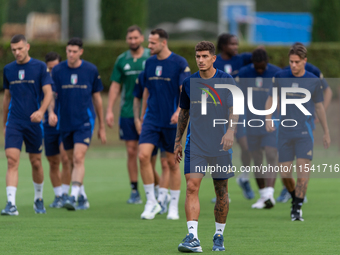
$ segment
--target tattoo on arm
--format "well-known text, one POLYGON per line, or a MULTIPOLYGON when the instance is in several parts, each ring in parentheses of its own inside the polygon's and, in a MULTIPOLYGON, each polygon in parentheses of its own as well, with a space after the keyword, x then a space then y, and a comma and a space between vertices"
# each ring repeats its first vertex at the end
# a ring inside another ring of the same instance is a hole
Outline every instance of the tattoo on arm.
POLYGON ((177 130, 175 142, 180 142, 182 138, 182 137, 187 125, 189 117, 189 109, 181 109, 179 115, 178 119, 177 130))
POLYGON ((232 124, 235 123, 238 121, 239 117, 238 115, 234 115, 233 111, 233 107, 230 107, 229 110, 229 129, 231 130, 235 130, 236 127, 237 126, 232 124))

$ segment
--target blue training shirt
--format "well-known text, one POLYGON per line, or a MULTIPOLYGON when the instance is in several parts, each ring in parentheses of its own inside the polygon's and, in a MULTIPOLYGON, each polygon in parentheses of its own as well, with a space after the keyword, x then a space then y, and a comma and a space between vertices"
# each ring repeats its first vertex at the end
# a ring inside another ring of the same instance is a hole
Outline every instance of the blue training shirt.
MULTIPOLYGON (((311 94, 311 98, 307 103, 301 104, 312 114, 313 114, 315 108, 314 104, 316 103, 323 102, 323 98, 322 87, 320 80, 313 74, 307 71, 305 73, 302 77, 295 77, 290 70, 283 70, 279 72, 275 75, 274 82, 273 86, 278 88, 278 94, 281 102, 281 88, 303 88, 309 90, 311 94)), ((296 127, 287 127, 279 126, 279 136, 290 137, 302 137, 305 135, 309 135, 313 137, 312 129, 313 125, 313 119, 311 115, 306 115, 294 104, 286 104, 286 116, 281 115, 281 121, 287 119, 292 119, 298 122, 297 123, 296 127)), ((304 94, 292 92, 293 93, 287 93, 286 99, 300 99, 304 97, 304 94)), ((284 125, 294 125, 294 121, 287 121, 284 125)), ((269 95, 272 95, 272 87, 269 92, 269 95)))
POLYGON ((186 77, 190 76, 190 69, 186 60, 182 57, 172 52, 169 57, 163 60, 158 60, 156 55, 151 57, 146 61, 145 68, 145 77, 144 75, 145 86, 149 91, 146 113, 145 113, 143 125, 150 124, 158 127, 167 128, 176 128, 177 124, 170 124, 171 118, 174 113, 178 108, 180 92, 180 87, 186 77))
POLYGON ((235 85, 235 81, 229 74, 217 69, 213 78, 209 79, 202 79, 198 71, 184 80, 182 90, 180 101, 180 107, 183 109, 190 109, 190 120, 188 129, 185 149, 185 153, 190 153, 190 155, 195 155, 213 157, 221 156, 232 153, 232 149, 223 152, 223 145, 220 144, 223 136, 227 131, 228 127, 228 124, 221 124, 213 126, 213 119, 229 119, 229 108, 233 106, 233 98, 230 90, 223 88, 215 88, 215 90, 221 99, 222 105, 216 95, 206 84, 214 88, 214 84, 230 84, 235 85), (216 103, 215 105, 214 100, 210 95, 206 94, 207 98, 207 115, 201 115, 202 99, 202 88, 209 91, 215 98, 216 103))
POLYGON ((58 117, 59 122, 58 125, 59 129, 64 132, 69 132, 74 131, 84 126, 94 126, 96 116, 92 100, 92 94, 103 90, 103 86, 96 66, 89 62, 82 60, 81 66, 77 68, 70 68, 65 60, 53 68, 52 74, 58 99, 60 104, 59 108, 58 117))
POLYGON ((240 69, 245 66, 251 63, 252 54, 250 53, 244 53, 233 56, 231 59, 227 60, 222 59, 221 54, 218 54, 215 62, 214 63, 214 68, 221 70, 233 76, 234 77, 236 77, 240 69))
POLYGON ((47 67, 44 62, 31 58, 30 61, 24 64, 19 64, 15 61, 5 66, 3 72, 3 85, 4 89, 9 89, 11 96, 11 100, 9 106, 9 110, 7 122, 14 123, 31 124, 35 124, 39 125, 41 123, 33 123, 30 119, 31 114, 40 108, 41 98, 43 98, 43 94, 42 87, 53 83, 50 75, 47 71, 47 67))
MULTIPOLYGON (((248 89, 249 87, 253 88, 253 96, 252 96, 254 108, 258 110, 265 110, 265 105, 268 95, 270 89, 272 85, 272 78, 282 69, 274 65, 268 63, 266 69, 263 74, 259 75, 256 71, 253 64, 248 65, 240 69, 239 73, 235 79, 238 82, 239 86, 243 92, 245 100, 245 113, 247 121, 253 119, 259 119, 265 122, 265 116, 261 116, 253 114, 249 109, 247 101, 248 99, 248 89)), ((268 133, 265 128, 265 124, 262 127, 253 127, 246 125, 248 135, 264 135, 268 133)), ((273 118, 277 118, 277 112, 273 113, 273 118)), ((259 125, 259 122, 255 122, 251 125, 259 125)))

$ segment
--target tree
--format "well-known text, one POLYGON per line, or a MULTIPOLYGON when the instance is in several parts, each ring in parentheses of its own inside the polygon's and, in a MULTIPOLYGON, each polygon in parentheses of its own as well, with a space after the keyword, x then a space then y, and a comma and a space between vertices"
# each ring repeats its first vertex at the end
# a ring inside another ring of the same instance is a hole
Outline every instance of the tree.
POLYGON ((101 22, 104 34, 105 40, 110 40, 125 39, 126 33, 127 28, 132 25, 139 25, 143 30, 146 26, 147 8, 147 0, 101 0, 101 22))
POLYGON ((326 0, 328 1, 320 0, 314 0, 312 11, 314 17, 314 21, 312 37, 314 42, 333 42, 340 41, 340 20, 338 16, 340 12, 340 0, 326 0))

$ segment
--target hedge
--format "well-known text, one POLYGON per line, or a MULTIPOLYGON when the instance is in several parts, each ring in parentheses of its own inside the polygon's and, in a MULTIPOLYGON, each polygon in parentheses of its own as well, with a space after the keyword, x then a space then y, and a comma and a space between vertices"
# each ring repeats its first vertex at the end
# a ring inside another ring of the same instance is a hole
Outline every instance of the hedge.
MULTIPOLYGON (((98 67, 105 89, 108 90, 110 83, 110 75, 117 56, 128 49, 124 41, 114 41, 100 45, 89 45, 85 43, 84 48, 84 59, 93 63, 98 67)), ((326 44, 313 44, 308 49, 308 61, 320 68, 324 75, 324 77, 333 78, 339 77, 340 63, 340 44, 335 44, 328 43, 326 44)), ((195 43, 185 42, 179 42, 178 41, 170 43, 169 48, 174 52, 186 58, 192 71, 195 72, 198 70, 194 58, 194 49, 195 43)), ((32 43, 30 51, 30 56, 38 59, 43 60, 46 53, 50 51, 55 51, 61 54, 62 58, 66 59, 65 44, 60 44, 32 43)), ((288 65, 288 47, 265 47, 270 57, 270 62, 280 67, 284 67, 288 65)), ((3 68, 6 64, 15 60, 11 52, 9 43, 0 42, 0 74, 2 77, 3 68)), ((240 46, 240 52, 251 52, 256 47, 252 46, 240 46)), ((334 84, 331 84, 334 93, 336 93, 336 89, 334 84)), ((0 79, 0 85, 2 89, 2 79, 0 79)))

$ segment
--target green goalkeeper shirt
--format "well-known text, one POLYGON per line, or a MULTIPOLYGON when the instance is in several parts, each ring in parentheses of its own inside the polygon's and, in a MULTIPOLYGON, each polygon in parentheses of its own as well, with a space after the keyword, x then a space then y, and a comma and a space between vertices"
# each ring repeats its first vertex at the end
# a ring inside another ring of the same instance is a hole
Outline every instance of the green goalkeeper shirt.
POLYGON ((134 100, 133 92, 136 80, 139 74, 144 70, 145 62, 150 56, 150 49, 144 49, 143 55, 139 58, 134 58, 131 54, 130 50, 127 51, 119 55, 115 63, 113 71, 111 75, 111 80, 116 82, 122 84, 121 99, 121 104, 120 102, 121 109, 120 116, 124 118, 134 118, 133 109, 133 98, 134 100))

